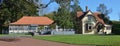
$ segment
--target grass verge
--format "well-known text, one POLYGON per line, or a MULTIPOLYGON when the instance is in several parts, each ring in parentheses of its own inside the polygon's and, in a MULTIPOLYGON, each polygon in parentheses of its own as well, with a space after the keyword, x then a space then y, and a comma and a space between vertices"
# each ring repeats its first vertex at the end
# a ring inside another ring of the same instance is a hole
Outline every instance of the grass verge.
POLYGON ((51 36, 35 36, 32 38, 38 39, 52 41, 59 42, 71 44, 84 45, 98 45, 111 46, 120 46, 119 42, 120 44, 120 36, 118 35, 53 35, 51 36))

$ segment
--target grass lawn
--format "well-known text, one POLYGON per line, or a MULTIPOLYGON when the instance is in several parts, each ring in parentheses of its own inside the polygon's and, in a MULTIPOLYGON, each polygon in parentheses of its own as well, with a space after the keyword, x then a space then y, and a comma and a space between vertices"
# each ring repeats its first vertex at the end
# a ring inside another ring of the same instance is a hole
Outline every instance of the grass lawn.
POLYGON ((59 42, 71 44, 73 44, 82 45, 80 44, 85 45, 83 44, 88 45, 102 45, 107 46, 105 45, 110 46, 108 45, 113 46, 111 45, 116 46, 120 46, 120 36, 118 35, 54 35, 50 36, 34 36, 33 38, 45 40, 59 42))

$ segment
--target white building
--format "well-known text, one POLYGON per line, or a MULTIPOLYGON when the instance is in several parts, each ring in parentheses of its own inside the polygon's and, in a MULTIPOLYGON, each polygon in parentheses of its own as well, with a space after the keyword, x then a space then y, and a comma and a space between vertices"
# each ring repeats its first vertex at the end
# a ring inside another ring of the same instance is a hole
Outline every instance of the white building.
POLYGON ((77 13, 77 22, 78 24, 76 25, 80 26, 77 28, 81 29, 77 32, 83 34, 101 34, 106 33, 107 34, 111 34, 112 26, 108 24, 105 24, 104 20, 100 17, 101 15, 101 13, 99 12, 93 12, 89 10, 88 9, 86 6, 86 12, 80 12, 82 11, 78 12, 77 13))
POLYGON ((53 20, 49 19, 48 17, 38 16, 23 16, 22 18, 17 21, 13 23, 9 24, 9 33, 22 33, 33 32, 37 32, 40 26, 41 27, 42 25, 43 28, 47 28, 49 25, 53 23, 53 20))

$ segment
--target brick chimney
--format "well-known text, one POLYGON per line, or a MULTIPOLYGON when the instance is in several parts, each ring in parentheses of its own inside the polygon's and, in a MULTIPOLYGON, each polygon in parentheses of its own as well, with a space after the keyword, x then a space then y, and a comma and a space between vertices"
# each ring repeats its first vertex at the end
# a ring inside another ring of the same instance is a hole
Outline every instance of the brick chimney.
POLYGON ((87 5, 85 10, 86 10, 87 13, 88 9, 88 7, 87 5))

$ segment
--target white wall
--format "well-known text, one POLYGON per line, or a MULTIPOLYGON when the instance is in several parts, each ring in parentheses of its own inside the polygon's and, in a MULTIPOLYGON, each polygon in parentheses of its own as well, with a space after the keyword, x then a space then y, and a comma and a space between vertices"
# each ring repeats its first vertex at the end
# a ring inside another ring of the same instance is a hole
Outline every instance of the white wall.
POLYGON ((110 25, 105 25, 105 30, 103 31, 107 33, 105 34, 111 34, 112 30, 112 26, 110 25), (108 28, 110 29, 107 29, 108 28))
MULTIPOLYGON (((89 11, 82 20, 82 28, 83 26, 82 30, 82 34, 95 34, 95 30, 93 29, 94 30, 88 33, 85 33, 85 27, 84 27, 86 23, 87 20, 88 22, 88 18, 87 15, 92 15, 91 11, 90 13, 89 11)), ((94 27, 96 23, 96 21, 91 23, 93 24, 93 28, 94 27)), ((96 19, 95 18, 95 20, 96 20, 96 19)))
POLYGON ((14 33, 27 33, 31 30, 9 30, 9 34, 14 33))
POLYGON ((9 27, 9 34, 14 33, 24 33, 33 32, 37 32, 38 27, 34 27, 37 28, 35 30, 31 30, 30 26, 20 25, 22 26, 17 26, 13 25, 15 26, 11 25, 9 27))

